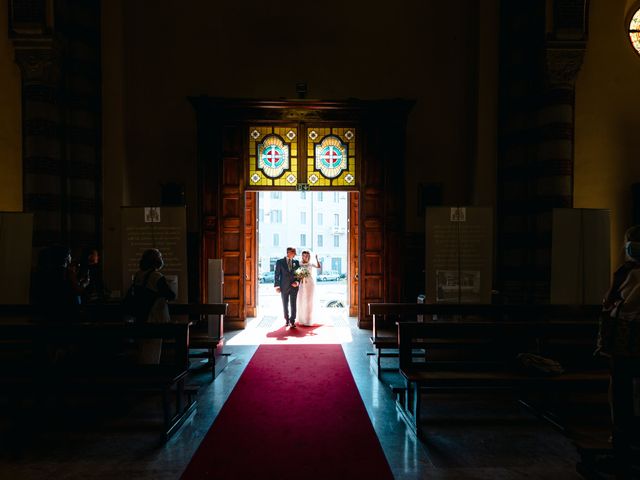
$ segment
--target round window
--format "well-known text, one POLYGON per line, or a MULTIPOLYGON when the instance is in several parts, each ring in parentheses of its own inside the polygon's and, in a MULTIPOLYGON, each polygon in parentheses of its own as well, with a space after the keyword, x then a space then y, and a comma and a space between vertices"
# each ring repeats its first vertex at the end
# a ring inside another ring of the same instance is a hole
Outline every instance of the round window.
POLYGON ((633 47, 638 54, 640 54, 640 8, 637 8, 631 17, 628 28, 629 28, 629 37, 633 47))

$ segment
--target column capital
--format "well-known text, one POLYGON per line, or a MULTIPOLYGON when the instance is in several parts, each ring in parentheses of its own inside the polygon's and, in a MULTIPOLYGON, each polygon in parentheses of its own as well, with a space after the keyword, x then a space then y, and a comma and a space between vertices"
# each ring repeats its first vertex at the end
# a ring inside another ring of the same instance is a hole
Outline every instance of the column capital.
POLYGON ((585 49, 583 45, 578 46, 576 45, 567 46, 559 45, 547 45, 545 52, 546 80, 550 86, 562 86, 573 87, 578 73, 582 65, 584 57, 585 49))
POLYGON ((35 82, 47 84, 54 84, 59 77, 60 69, 58 58, 58 53, 52 46, 51 42, 34 44, 30 42, 26 44, 19 42, 14 42, 15 50, 15 60, 21 71, 23 83, 31 83, 35 82))

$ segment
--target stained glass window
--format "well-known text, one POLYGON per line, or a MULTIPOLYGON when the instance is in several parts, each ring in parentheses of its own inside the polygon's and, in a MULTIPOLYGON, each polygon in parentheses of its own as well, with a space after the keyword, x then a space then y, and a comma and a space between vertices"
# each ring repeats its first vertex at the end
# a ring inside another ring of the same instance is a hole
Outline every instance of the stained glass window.
POLYGON ((261 126, 249 128, 249 186, 268 186, 293 187, 297 186, 298 164, 297 135, 297 127, 280 127, 261 126))
POLYGON ((342 187, 355 186, 356 170, 355 153, 355 128, 318 128, 310 127, 307 131, 307 177, 306 181, 311 187, 328 186, 338 186, 342 187))
POLYGON ((307 127, 300 145, 307 145, 300 158, 298 150, 298 139, 299 126, 280 126, 251 126, 248 130, 248 153, 247 184, 251 187, 264 187, 295 188, 299 182, 308 184, 311 188, 318 187, 332 187, 347 189, 356 187, 356 130, 350 127, 307 127))
POLYGON ((636 52, 640 54, 640 8, 634 14, 631 19, 629 26, 629 34, 632 45, 636 52))

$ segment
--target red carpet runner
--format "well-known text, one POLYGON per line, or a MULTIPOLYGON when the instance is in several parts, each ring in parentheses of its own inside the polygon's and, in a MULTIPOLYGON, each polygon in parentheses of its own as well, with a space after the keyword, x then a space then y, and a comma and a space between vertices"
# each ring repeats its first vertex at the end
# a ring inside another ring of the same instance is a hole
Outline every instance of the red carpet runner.
POLYGON ((364 406, 340 345, 262 345, 257 350, 184 473, 183 479, 330 479, 394 479, 364 406))

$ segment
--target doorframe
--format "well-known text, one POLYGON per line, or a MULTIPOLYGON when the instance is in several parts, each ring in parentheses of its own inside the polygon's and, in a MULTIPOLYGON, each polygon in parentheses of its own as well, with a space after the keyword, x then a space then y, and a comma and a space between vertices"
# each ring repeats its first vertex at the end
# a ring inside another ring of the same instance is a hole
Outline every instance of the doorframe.
MULTIPOLYGON (((347 268, 346 277, 347 283, 345 289, 348 302, 348 317, 358 317, 359 306, 358 281, 358 248, 359 244, 358 211, 358 201, 360 193, 358 190, 345 190, 335 188, 331 190, 312 190, 308 193, 316 191, 338 192, 347 193, 347 207, 346 228, 347 234, 346 257, 347 268)), ((257 279, 258 265, 260 258, 258 236, 259 232, 258 223, 258 215, 260 204, 258 195, 260 191, 268 192, 273 191, 285 191, 289 190, 275 189, 261 190, 245 189, 245 200, 251 195, 250 201, 253 205, 254 210, 252 215, 253 223, 248 217, 250 208, 245 208, 245 226, 253 225, 253 238, 247 237, 246 245, 252 249, 249 257, 253 259, 253 264, 249 269, 255 273, 253 280, 245 289, 246 293, 245 302, 248 317, 254 317, 256 313, 250 314, 257 310, 260 284, 257 279)), ((314 222, 313 215, 310 221, 314 222)), ((323 270, 326 265, 322 265, 323 270)))
POLYGON ((225 273, 224 298, 229 307, 224 323, 230 328, 246 326, 245 292, 245 194, 247 190, 245 170, 247 159, 245 136, 250 124, 322 123, 334 125, 347 123, 357 129, 357 151, 356 188, 346 189, 358 191, 358 223, 359 235, 357 263, 358 323, 359 328, 370 328, 372 323, 366 307, 367 303, 401 301, 403 280, 401 249, 404 231, 404 159, 406 118, 414 102, 409 100, 338 101, 229 99, 202 96, 189 98, 196 112, 197 130, 198 216, 201 220, 198 294, 200 301, 206 302, 207 283, 206 266, 208 258, 222 258, 225 273))

